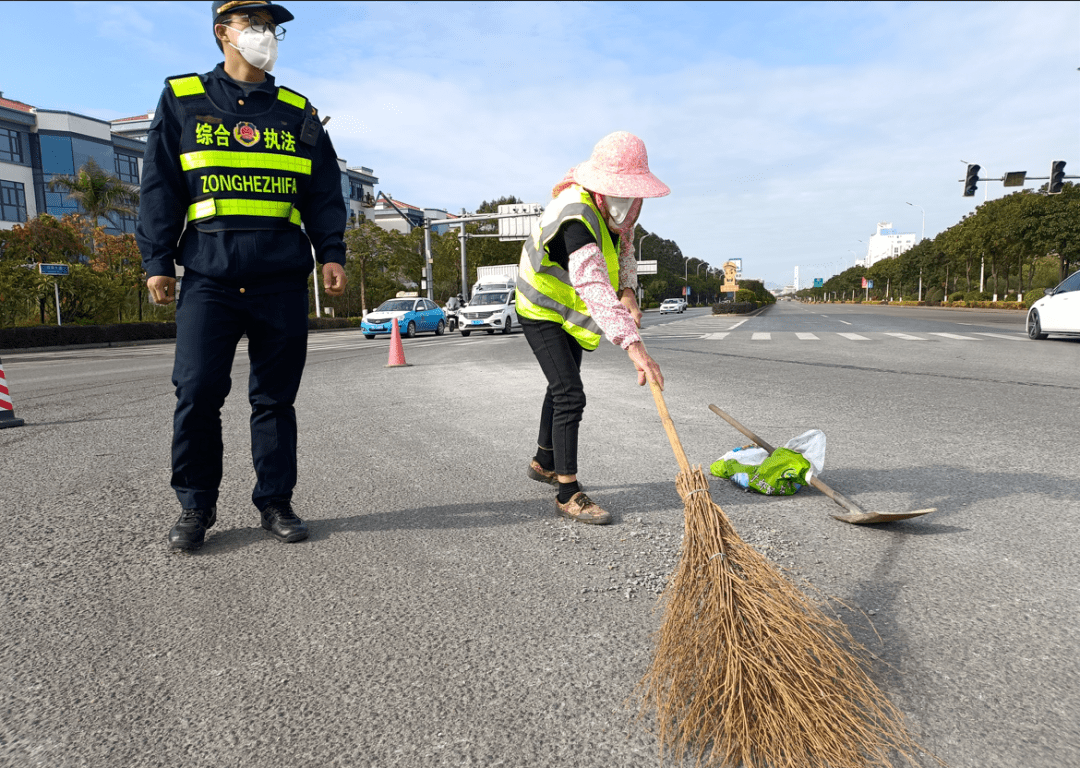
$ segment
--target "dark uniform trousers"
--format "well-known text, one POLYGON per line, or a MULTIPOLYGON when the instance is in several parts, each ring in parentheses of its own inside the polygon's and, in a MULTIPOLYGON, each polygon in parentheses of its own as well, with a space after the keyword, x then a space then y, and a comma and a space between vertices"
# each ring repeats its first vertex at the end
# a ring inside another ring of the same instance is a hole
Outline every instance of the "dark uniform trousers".
POLYGON ((173 378, 177 399, 174 423, 172 485, 183 508, 206 508, 216 505, 223 469, 223 446, 220 410, 231 387, 231 371, 238 342, 246 332, 250 364, 249 384, 251 447, 257 482, 251 498, 261 512, 271 501, 290 500, 297 477, 297 426, 294 405, 306 360, 308 300, 306 288, 273 293, 242 293, 237 289, 189 272, 183 279, 177 306, 177 338, 173 378))

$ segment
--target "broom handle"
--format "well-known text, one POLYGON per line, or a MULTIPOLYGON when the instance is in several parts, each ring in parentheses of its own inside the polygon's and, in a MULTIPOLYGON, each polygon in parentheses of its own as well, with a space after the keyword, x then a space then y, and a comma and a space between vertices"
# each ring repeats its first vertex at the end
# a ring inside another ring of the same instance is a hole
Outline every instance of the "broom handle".
POLYGON ((690 472, 690 466, 665 403, 660 387, 650 380, 649 384, 665 430, 681 471, 690 472))
MULTIPOLYGON (((866 514, 863 510, 855 503, 827 485, 813 474, 810 479, 810 485, 823 493, 839 505, 857 514, 866 514)), ((759 446, 772 454, 775 449, 739 422, 733 417, 711 403, 708 408, 718 415, 759 446)))

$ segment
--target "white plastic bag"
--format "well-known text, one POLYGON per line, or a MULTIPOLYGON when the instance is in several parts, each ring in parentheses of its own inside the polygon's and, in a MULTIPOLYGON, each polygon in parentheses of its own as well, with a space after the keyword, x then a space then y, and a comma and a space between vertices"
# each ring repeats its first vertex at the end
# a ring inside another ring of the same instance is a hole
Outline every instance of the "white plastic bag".
POLYGON ((826 446, 826 435, 818 429, 812 429, 788 441, 784 447, 802 454, 811 463, 814 475, 819 475, 823 470, 826 446))
POLYGON ((741 448, 732 449, 720 457, 719 461, 735 460, 742 464, 757 466, 762 464, 769 454, 765 449, 757 447, 741 448))

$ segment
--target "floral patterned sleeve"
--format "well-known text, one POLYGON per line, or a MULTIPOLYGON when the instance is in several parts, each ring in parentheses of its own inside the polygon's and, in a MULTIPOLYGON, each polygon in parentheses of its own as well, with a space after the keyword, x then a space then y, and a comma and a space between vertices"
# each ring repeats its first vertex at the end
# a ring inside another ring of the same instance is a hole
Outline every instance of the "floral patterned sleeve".
POLYGON ((592 243, 575 250, 569 257, 569 272, 572 285, 585 303, 591 315, 600 327, 605 336, 613 343, 625 350, 632 344, 641 340, 635 323, 629 311, 619 300, 611 284, 603 254, 598 245, 592 243))
POLYGON ((632 237, 632 233, 620 233, 619 254, 619 291, 629 287, 636 292, 638 287, 637 270, 637 265, 632 237))

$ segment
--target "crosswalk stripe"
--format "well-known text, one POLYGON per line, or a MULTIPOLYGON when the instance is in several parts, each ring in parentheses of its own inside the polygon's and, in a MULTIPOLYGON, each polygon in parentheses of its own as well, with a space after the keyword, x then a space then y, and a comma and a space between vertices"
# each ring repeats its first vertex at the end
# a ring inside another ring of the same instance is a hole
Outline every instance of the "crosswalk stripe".
POLYGON ((939 332, 933 332, 930 334, 946 338, 960 340, 978 340, 973 337, 956 334, 939 332))
POLYGON ((1012 341, 1025 341, 1027 340, 1025 336, 1011 336, 1002 334, 983 332, 975 332, 979 335, 1004 339, 1012 341))
POLYGON ((850 333, 842 332, 837 334, 838 335, 851 340, 869 340, 868 338, 855 333, 850 333))
POLYGON ((752 340, 771 340, 771 333, 767 332, 754 332, 752 335, 752 340))
POLYGON ((797 332, 796 335, 800 340, 819 340, 819 337, 813 333, 805 332, 797 332))
POLYGON ((886 335, 906 340, 927 340, 920 337, 911 335, 903 333, 891 332, 887 332, 886 335))
POLYGON ((704 334, 701 338, 707 340, 721 340, 730 334, 727 332, 719 332, 717 333, 704 334))

